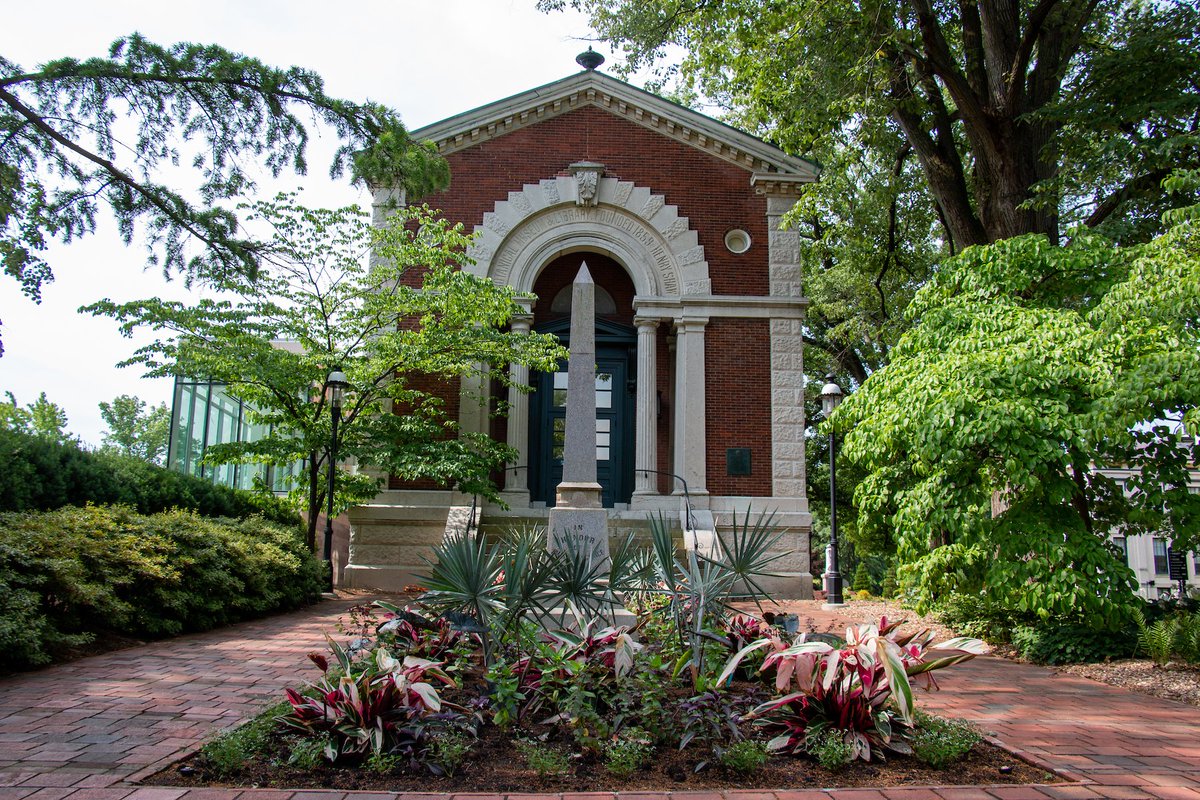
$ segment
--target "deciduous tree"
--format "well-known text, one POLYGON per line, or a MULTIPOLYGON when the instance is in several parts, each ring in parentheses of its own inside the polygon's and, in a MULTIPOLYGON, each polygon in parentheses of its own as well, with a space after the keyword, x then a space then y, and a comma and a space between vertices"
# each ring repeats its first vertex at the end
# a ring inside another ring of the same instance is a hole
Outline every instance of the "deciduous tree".
MULTIPOLYGON (((343 406, 337 446, 339 456, 408 479, 431 478, 464 491, 497 497, 488 475, 516 454, 483 434, 459 431, 433 384, 476 375, 508 385, 510 362, 551 372, 564 352, 553 337, 514 333, 505 329, 511 316, 521 310, 513 290, 461 270, 470 236, 424 208, 399 209, 384 225, 375 226, 356 208, 311 211, 282 196, 250 206, 249 222, 265 227, 262 266, 255 281, 235 271, 215 280, 218 296, 192 304, 154 299, 119 304, 104 300, 82 310, 115 318, 126 333, 143 326, 162 332, 166 337, 137 351, 125 364, 143 365, 150 376, 184 376, 225 382, 230 393, 256 409, 249 416, 265 433, 256 441, 213 446, 205 457, 214 462, 307 463, 299 488, 308 509, 310 546, 315 540, 316 512, 323 509, 331 430, 327 375, 337 366, 351 383, 343 406)), ((379 484, 375 476, 339 472, 339 507, 374 496, 379 484)))
POLYGON ((111 403, 99 402, 100 413, 109 429, 103 436, 103 444, 123 454, 137 457, 161 466, 166 456, 169 442, 171 415, 165 403, 161 403, 147 411, 145 402, 132 395, 119 395, 111 403))
MULTIPOLYGON (((589 11, 596 32, 625 51, 625 69, 660 65, 659 86, 673 83, 677 96, 704 96, 725 110, 727 120, 824 165, 823 180, 809 188, 789 219, 801 235, 801 259, 810 303, 805 333, 807 378, 818 386, 830 368, 846 388, 856 387, 891 360, 896 342, 917 316, 902 311, 943 259, 967 247, 1034 233, 1053 246, 1086 227, 1122 244, 1145 242, 1161 231, 1162 212, 1195 203, 1198 183, 1171 193, 1163 185, 1200 165, 1200 9, 1191 2, 1123 0, 965 0, 959 3, 901 0, 862 3, 653 0, 540 0, 544 9, 570 4, 589 11)), ((892 540, 886 516, 848 531, 856 543, 884 546, 892 540)), ((809 459, 809 492, 815 509, 825 504, 820 458, 809 459)), ((810 438, 810 452, 821 457, 821 441, 810 438)), ((1100 283, 1081 294, 1105 291, 1100 283)))
MULTIPOLYGON (((884 119, 902 136, 921 169, 948 239, 957 249, 1036 232, 1056 243, 1065 224, 1106 225, 1123 234, 1155 225, 1168 199, 1160 184, 1175 168, 1200 164, 1200 12, 1193 3, 1126 0, 971 0, 941 4, 928 0, 877 0, 865 3, 831 3, 818 0, 766 3, 756 0, 568 0, 588 11, 598 34, 624 49, 629 67, 661 62, 682 48, 678 77, 728 108, 735 119, 802 155, 833 133, 884 119)), ((541 0, 544 8, 562 7, 567 0, 541 0)))
POLYGON ((13 392, 5 392, 9 401, 0 404, 0 427, 46 438, 61 444, 74 439, 67 431, 67 414, 62 407, 48 400, 46 392, 41 392, 37 400, 24 406, 19 406, 13 392))
POLYGON ((949 260, 907 310, 913 325, 893 351, 891 363, 871 376, 835 413, 832 423, 846 434, 844 456, 867 471, 856 492, 860 527, 894 527, 900 557, 927 604, 952 591, 985 591, 1012 609, 1113 624, 1133 597, 1132 575, 1106 541, 1114 526, 1173 531, 1180 549, 1196 548, 1200 497, 1188 493, 1186 465, 1194 462, 1200 367, 1200 223, 1188 219, 1146 245, 1126 247, 1097 236, 1081 236, 1060 248, 1038 233, 971 248, 949 260), (1130 498, 1094 467, 1125 463, 1139 472, 1130 498), (1148 422, 1172 418, 1187 425, 1144 427, 1148 422))

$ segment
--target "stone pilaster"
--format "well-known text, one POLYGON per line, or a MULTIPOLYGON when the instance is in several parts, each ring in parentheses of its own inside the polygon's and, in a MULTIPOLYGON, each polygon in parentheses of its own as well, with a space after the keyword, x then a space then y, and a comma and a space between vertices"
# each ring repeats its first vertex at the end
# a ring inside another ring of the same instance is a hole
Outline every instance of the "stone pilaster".
POLYGON ((804 434, 805 428, 802 323, 796 320, 773 319, 771 325, 772 469, 772 495, 776 497, 806 497, 805 483, 804 434))
POLYGON ((705 347, 704 332, 708 318, 684 317, 676 322, 675 447, 674 472, 686 479, 689 493, 694 498, 707 494, 706 483, 706 448, 705 347))
POLYGON ((637 353, 635 477, 635 494, 657 494, 657 475, 652 471, 657 469, 657 430, 656 353, 658 320, 635 316, 634 323, 637 328, 637 353))
MULTIPOLYGON (((528 492, 529 438, 529 395, 515 387, 529 384, 529 368, 521 364, 511 364, 510 369, 510 379, 513 383, 508 392, 507 444, 519 453, 516 462, 506 474, 505 483, 505 491, 528 492)), ((513 317, 510 329, 515 333, 526 335, 531 331, 532 316, 521 315, 513 317)))

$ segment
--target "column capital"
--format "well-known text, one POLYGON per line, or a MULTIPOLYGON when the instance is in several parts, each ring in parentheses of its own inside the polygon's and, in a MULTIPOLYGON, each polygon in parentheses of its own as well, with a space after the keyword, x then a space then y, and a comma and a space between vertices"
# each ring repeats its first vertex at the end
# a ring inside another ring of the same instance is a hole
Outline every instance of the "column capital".
POLYGON ((678 319, 674 320, 674 326, 677 332, 686 333, 702 332, 709 321, 708 316, 685 316, 678 319))
POLYGON ((661 321, 661 319, 642 316, 635 316, 633 320, 634 325, 640 330, 649 328, 647 329, 655 330, 661 321))
POLYGON ((529 333, 531 329, 534 318, 532 314, 514 314, 510 319, 510 327, 513 332, 524 333, 529 333))

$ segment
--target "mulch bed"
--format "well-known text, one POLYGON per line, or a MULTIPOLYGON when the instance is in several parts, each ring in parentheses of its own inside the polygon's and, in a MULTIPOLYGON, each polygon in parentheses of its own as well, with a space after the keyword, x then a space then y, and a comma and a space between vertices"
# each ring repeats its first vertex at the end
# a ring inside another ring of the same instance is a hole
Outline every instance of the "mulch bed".
POLYGON ((873 788, 896 787, 1052 783, 1062 779, 989 743, 981 742, 960 762, 938 771, 912 757, 890 754, 886 761, 855 762, 835 772, 822 768, 812 758, 776 756, 749 775, 737 774, 718 765, 707 749, 695 746, 684 752, 667 745, 655 751, 651 764, 626 779, 609 774, 600 756, 575 756, 566 776, 538 776, 513 743, 516 737, 547 740, 564 754, 576 749, 573 742, 562 740, 563 732, 550 732, 548 727, 514 733, 486 725, 468 756, 453 776, 433 776, 424 771, 409 773, 398 771, 381 774, 361 766, 334 766, 323 763, 310 771, 287 765, 289 748, 282 736, 273 736, 270 751, 245 763, 236 774, 215 775, 196 754, 149 778, 147 784, 192 788, 209 787, 328 789, 347 791, 408 791, 454 793, 642 791, 679 791, 732 789, 873 788), (696 772, 697 762, 710 759, 709 767, 696 772))
POLYGON ((650 766, 625 779, 611 776, 599 758, 577 758, 567 776, 538 776, 513 745, 512 735, 489 725, 454 776, 438 777, 427 774, 376 773, 364 768, 320 766, 310 771, 286 766, 287 748, 280 739, 276 751, 247 763, 238 773, 221 777, 208 771, 196 755, 146 780, 150 784, 189 788, 217 787, 407 791, 458 793, 641 791, 677 791, 723 789, 754 789, 1017 784, 1058 782, 1058 778, 987 743, 979 743, 962 762, 937 771, 910 757, 890 756, 886 762, 856 762, 836 772, 823 769, 811 759, 775 756, 749 776, 726 771, 715 763, 697 774, 695 764, 705 756, 700 747, 682 751, 669 747, 659 748, 650 766))
POLYGON ((1200 708, 1200 666, 1173 662, 1161 667, 1146 659, 1125 659, 1096 664, 1084 664, 1062 665, 1055 668, 1059 672, 1068 673, 1140 693, 1183 703, 1200 708))

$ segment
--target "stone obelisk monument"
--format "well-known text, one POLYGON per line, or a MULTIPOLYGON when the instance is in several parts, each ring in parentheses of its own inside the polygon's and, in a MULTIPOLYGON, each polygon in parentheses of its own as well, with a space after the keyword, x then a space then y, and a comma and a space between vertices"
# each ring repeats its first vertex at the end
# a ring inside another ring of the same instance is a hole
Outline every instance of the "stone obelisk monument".
POLYGON ((608 561, 608 515, 601 503, 601 485, 597 482, 595 377, 596 370, 594 283, 585 264, 582 264, 572 286, 565 439, 562 482, 557 486, 555 507, 551 510, 549 520, 549 543, 551 547, 562 546, 566 538, 574 538, 579 545, 590 549, 596 559, 608 561))

